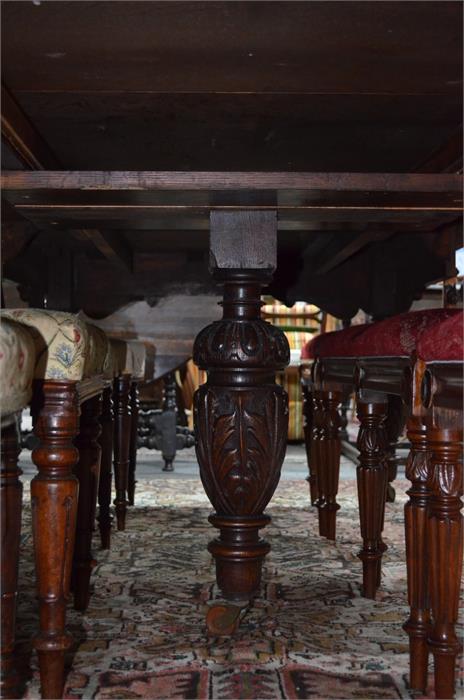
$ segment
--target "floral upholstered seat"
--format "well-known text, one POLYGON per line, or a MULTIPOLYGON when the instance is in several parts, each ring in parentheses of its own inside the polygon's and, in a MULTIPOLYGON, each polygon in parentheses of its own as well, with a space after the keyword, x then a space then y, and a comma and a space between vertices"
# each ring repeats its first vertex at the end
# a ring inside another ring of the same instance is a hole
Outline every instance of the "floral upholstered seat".
POLYGON ((301 356, 302 361, 320 357, 408 357, 415 353, 425 361, 438 360, 462 360, 462 343, 463 315, 460 309, 432 309, 405 313, 375 323, 353 326, 343 330, 319 335, 304 346, 301 356))
POLYGON ((33 339, 27 328, 9 319, 2 319, 0 326, 0 363, 1 415, 3 427, 14 420, 14 414, 27 406, 32 396, 32 383, 34 375, 35 355, 35 348, 33 339))
POLYGON ((82 321, 77 316, 67 312, 51 311, 44 309, 8 309, 1 312, 2 319, 11 319, 28 327, 35 344, 35 361, 34 378, 76 381, 107 373, 110 359, 109 344, 105 334, 101 329, 82 321))

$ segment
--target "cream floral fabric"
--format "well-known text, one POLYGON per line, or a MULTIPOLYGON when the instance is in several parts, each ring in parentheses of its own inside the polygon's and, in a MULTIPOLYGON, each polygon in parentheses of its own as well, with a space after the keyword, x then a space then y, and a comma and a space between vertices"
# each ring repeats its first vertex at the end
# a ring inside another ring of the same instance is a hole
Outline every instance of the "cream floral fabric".
POLYGON ((35 343, 36 359, 34 374, 35 378, 77 381, 99 374, 104 374, 110 361, 109 344, 104 332, 94 326, 85 323, 72 314, 65 312, 56 312, 43 309, 10 309, 1 311, 2 318, 12 319, 29 327, 30 331, 35 343))
POLYGON ((0 380, 1 396, 0 411, 2 419, 26 407, 31 398, 35 359, 35 350, 33 338, 26 328, 20 324, 7 319, 2 319, 0 325, 0 380))

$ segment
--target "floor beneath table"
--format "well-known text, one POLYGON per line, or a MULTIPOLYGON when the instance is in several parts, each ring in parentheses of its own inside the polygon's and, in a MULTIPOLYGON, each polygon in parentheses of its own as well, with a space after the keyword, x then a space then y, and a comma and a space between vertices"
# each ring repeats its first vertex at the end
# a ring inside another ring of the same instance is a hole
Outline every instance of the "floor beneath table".
MULTIPOLYGON (((174 472, 162 472, 164 464, 160 451, 143 448, 138 450, 137 467, 137 481, 147 480, 188 479, 199 476, 199 468, 196 458, 194 448, 188 448, 178 452, 174 463, 174 472)), ((305 479, 308 473, 304 443, 288 444, 285 460, 282 469, 281 480, 296 480, 305 479)), ((20 466, 23 470, 23 480, 29 481, 37 471, 30 458, 30 452, 25 450, 21 453, 20 466)), ((340 468, 340 479, 354 479, 356 475, 356 465, 349 459, 342 456, 340 468)), ((404 475, 404 468, 399 467, 398 476, 404 475)))

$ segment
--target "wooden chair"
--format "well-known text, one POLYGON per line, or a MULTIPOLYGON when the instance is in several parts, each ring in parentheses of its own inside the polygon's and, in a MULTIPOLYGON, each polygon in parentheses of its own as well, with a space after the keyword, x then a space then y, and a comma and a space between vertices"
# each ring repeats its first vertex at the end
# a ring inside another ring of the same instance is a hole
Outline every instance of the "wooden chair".
POLYGON ((102 549, 110 548, 111 530, 111 516, 110 512, 112 479, 112 457, 114 469, 116 496, 114 501, 118 531, 125 531, 127 506, 134 504, 137 445, 137 429, 139 402, 138 397, 138 384, 145 379, 146 365, 146 348, 142 342, 109 338, 109 347, 110 359, 108 364, 106 378, 110 380, 103 393, 102 421, 102 431, 100 442, 102 449, 102 461, 98 497, 99 510, 98 519, 102 549))
POLYGON ((18 569, 21 523, 22 493, 22 485, 19 479, 21 471, 18 467, 18 458, 20 450, 18 420, 22 410, 27 407, 31 400, 35 361, 35 348, 33 339, 27 330, 22 325, 9 320, 2 320, 0 327, 0 381, 2 393, 1 408, 1 476, 0 483, 1 505, 1 675, 0 683, 1 696, 5 698, 19 697, 20 681, 14 662, 16 604, 18 593, 18 569))
POLYGON ((411 666, 411 687, 424 691, 426 686, 428 649, 435 655, 435 685, 437 697, 452 697, 454 689, 454 665, 459 646, 454 629, 457 613, 458 582, 462 568, 460 497, 462 493, 462 466, 459 460, 462 444, 462 311, 438 309, 405 314, 374 324, 359 326, 318 337, 304 353, 313 357, 310 379, 307 364, 302 370, 309 423, 307 428, 311 494, 319 513, 319 528, 322 535, 335 539, 335 528, 340 450, 339 431, 340 422, 339 407, 343 391, 355 390, 360 428, 358 438, 360 462, 357 472, 361 530, 363 545, 359 555, 363 563, 363 594, 373 598, 380 583, 381 560, 386 547, 382 540, 387 480, 388 440, 386 430, 389 396, 399 397, 405 405, 408 417, 408 435, 412 446, 406 473, 412 484, 405 512, 409 600, 412 612, 405 626, 410 638, 411 666), (430 560, 432 576, 427 578, 427 556, 430 560))
POLYGON ((31 408, 35 433, 40 442, 31 454, 38 471, 31 484, 32 517, 39 605, 40 631, 33 641, 38 654, 43 698, 61 698, 64 681, 64 656, 72 641, 65 628, 66 607, 72 575, 75 609, 84 610, 88 604, 92 564, 91 541, 95 516, 101 449, 99 444, 101 404, 109 358, 108 342, 103 332, 69 313, 30 309, 2 310, 2 318, 12 319, 27 327, 35 343, 34 383, 31 408))

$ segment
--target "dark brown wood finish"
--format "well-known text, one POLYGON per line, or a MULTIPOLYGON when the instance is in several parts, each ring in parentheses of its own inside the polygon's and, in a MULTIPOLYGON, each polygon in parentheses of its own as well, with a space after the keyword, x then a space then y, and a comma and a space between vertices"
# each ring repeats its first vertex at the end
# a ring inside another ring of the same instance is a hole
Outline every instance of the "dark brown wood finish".
POLYGON ((98 503, 99 507, 98 520, 102 549, 109 549, 111 538, 111 525, 112 521, 110 512, 111 500, 112 473, 113 453, 114 427, 113 401, 112 396, 113 390, 113 386, 109 386, 104 389, 102 396, 102 408, 100 420, 101 426, 101 433, 99 438, 101 451, 101 460, 100 477, 98 491, 98 503))
POLYGON ((319 495, 323 502, 319 505, 319 517, 322 522, 322 534, 331 540, 335 540, 336 528, 336 514, 340 507, 336 500, 338 489, 341 449, 340 436, 341 423, 340 406, 342 399, 342 392, 332 391, 315 391, 316 404, 319 401, 321 412, 321 426, 320 431, 318 472, 317 479, 319 495))
POLYGON ((311 479, 314 475, 315 497, 313 505, 318 509, 318 519, 319 535, 325 537, 327 533, 326 522, 324 515, 325 494, 323 493, 321 481, 321 472, 324 467, 322 458, 323 454, 322 444, 324 421, 322 406, 321 396, 312 391, 312 403, 313 425, 311 437, 311 445, 310 449, 311 457, 311 479))
POLYGON ((79 452, 79 458, 74 470, 79 482, 79 493, 75 544, 73 561, 72 582, 75 610, 85 611, 88 605, 90 597, 90 578, 93 565, 93 560, 91 546, 95 521, 97 497, 99 486, 101 453, 101 449, 98 439, 101 433, 100 418, 102 407, 102 398, 100 393, 82 403, 79 433, 75 440, 75 444, 79 452))
POLYGON ((3 76, 12 93, 59 157, 72 168, 146 168, 157 162, 159 169, 227 169, 300 170, 306 168, 338 171, 347 167, 364 170, 409 170, 449 137, 461 119, 462 37, 462 8, 460 2, 379 3, 367 14, 364 3, 238 2, 184 2, 173 5, 162 2, 120 2, 116 12, 103 2, 91 5, 75 2, 52 7, 19 2, 6 2, 2 15, 3 76))
POLYGON ((427 638, 430 626, 430 605, 429 598, 427 546, 428 530, 428 511, 431 495, 428 485, 430 474, 430 455, 427 450, 426 429, 419 417, 410 417, 408 421, 407 434, 411 444, 411 448, 406 467, 406 477, 412 484, 408 491, 409 501, 405 507, 406 560, 408 569, 408 600, 410 607, 410 615, 404 626, 410 640, 409 648, 410 654, 410 684, 411 688, 425 692, 427 686, 428 666, 428 656, 429 652, 427 638))
POLYGON ((386 430, 388 443, 386 459, 387 459, 388 478, 387 495, 387 501, 394 502, 396 494, 392 482, 396 479, 397 473, 397 462, 396 451, 398 439, 403 432, 406 420, 406 414, 404 404, 401 397, 390 394, 388 397, 388 409, 386 425, 386 430))
POLYGON ((357 470, 358 493, 361 529, 363 544, 359 556, 363 564, 363 595, 370 598, 375 598, 379 583, 381 559, 386 548, 382 541, 387 480, 386 448, 387 442, 385 431, 385 424, 387 416, 387 403, 377 396, 373 400, 363 399, 357 401, 357 414, 360 421, 360 426, 357 443, 360 454, 357 470))
POLYGON ((463 525, 461 512, 463 491, 462 452, 463 435, 462 420, 459 428, 427 427, 426 436, 426 448, 430 455, 430 471, 427 484, 431 492, 429 511, 428 529, 430 584, 430 597, 432 616, 432 623, 428 638, 429 648, 434 657, 435 673, 435 694, 437 698, 447 699, 454 696, 456 659, 462 648, 462 643, 456 633, 463 553, 463 525))
POLYGON ((315 505, 319 495, 316 470, 313 461, 313 441, 314 419, 313 403, 312 394, 308 386, 302 385, 303 395, 303 408, 304 428, 305 444, 308 468, 309 473, 307 479, 309 486, 310 497, 311 505, 315 505))
POLYGON ((1 440, 1 479, 0 484, 1 506, 1 598, 1 667, 0 690, 2 698, 18 698, 21 694, 21 678, 15 663, 14 653, 15 643, 15 627, 18 590, 18 570, 21 527, 22 487, 19 477, 22 473, 17 464, 20 451, 18 439, 18 427, 15 419, 8 426, 2 427, 1 440))
POLYGON ((127 495, 130 454, 131 418, 130 392, 131 386, 131 375, 121 375, 114 380, 113 389, 114 421, 114 471, 116 495, 114 502, 116 513, 117 529, 121 531, 125 530, 127 506, 128 504, 127 495))
POLYGON ((32 458, 38 469, 38 474, 33 479, 31 485, 32 516, 40 619, 40 631, 34 642, 39 658, 42 698, 61 698, 64 684, 64 654, 71 647, 72 639, 65 629, 66 604, 68 600, 74 543, 78 500, 78 481, 72 472, 79 458, 78 449, 72 444, 79 431, 79 400, 75 383, 53 381, 45 381, 35 386, 35 432, 40 441, 39 445, 32 453, 32 458))
POLYGON ((214 275, 224 283, 223 319, 208 326, 197 337, 194 348, 194 362, 208 371, 208 380, 195 393, 194 409, 197 450, 201 476, 206 492, 216 510, 209 521, 220 530, 220 536, 209 544, 209 548, 216 561, 217 582, 225 598, 242 600, 251 598, 259 589, 263 559, 270 549, 269 544, 259 538, 259 530, 267 525, 270 519, 263 512, 277 485, 285 452, 288 416, 287 395, 275 382, 275 371, 284 367, 290 361, 288 344, 281 330, 260 319, 261 289, 271 276, 276 261, 276 214, 251 213, 235 214, 221 213, 211 215, 211 266, 214 275))
POLYGON ((136 473, 137 451, 138 427, 138 418, 140 402, 139 401, 139 395, 138 382, 136 381, 131 382, 130 395, 131 425, 130 432, 129 457, 128 482, 128 501, 129 505, 133 506, 135 501, 136 473))
MULTIPOLYGON (((311 374, 309 366, 302 367, 302 378, 308 391, 314 386, 322 394, 321 389, 355 389, 358 393, 358 412, 361 422, 358 443, 361 451, 358 484, 364 547, 360 554, 363 560, 365 594, 373 597, 380 582, 380 560, 386 548, 381 538, 384 518, 384 486, 387 482, 387 460, 392 458, 392 439, 402 424, 404 412, 396 399, 401 397, 406 407, 408 436, 412 447, 406 467, 406 477, 411 481, 405 513, 406 548, 410 615, 404 626, 410 640, 410 687, 423 693, 427 686, 429 653, 435 656, 435 695, 440 698, 454 697, 456 658, 462 647, 456 632, 459 587, 462 571, 462 386, 462 362, 424 362, 419 360, 412 366, 409 358, 329 358, 315 360, 311 374), (393 421, 389 432, 387 424, 389 416, 393 421), (369 404, 368 397, 376 400, 369 404)), ((320 402, 313 398, 316 411, 313 421, 314 426, 322 414, 320 402)), ((311 458, 314 465, 314 444, 311 444, 311 458)))

